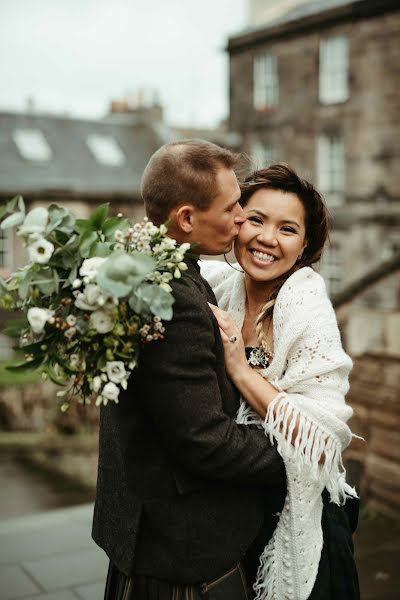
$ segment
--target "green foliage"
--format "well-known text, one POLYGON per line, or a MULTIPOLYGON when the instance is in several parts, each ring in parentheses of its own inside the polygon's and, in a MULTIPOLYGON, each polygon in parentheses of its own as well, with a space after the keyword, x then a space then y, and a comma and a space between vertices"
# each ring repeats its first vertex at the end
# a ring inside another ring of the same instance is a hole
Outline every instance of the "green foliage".
POLYGON ((122 216, 108 218, 109 204, 101 204, 88 219, 77 219, 65 208, 53 204, 47 208, 37 207, 26 213, 22 197, 17 196, 0 209, 1 228, 16 227, 28 250, 30 262, 18 270, 6 281, 0 279, 0 308, 21 310, 26 316, 22 319, 9 321, 3 333, 17 338, 22 355, 19 361, 14 361, 2 369, 3 379, 14 382, 35 379, 39 370, 47 378, 66 389, 58 393, 63 398, 61 409, 67 408, 72 398, 85 403, 94 395, 98 404, 118 400, 119 388, 126 389, 128 377, 137 364, 142 344, 162 338, 165 331, 162 321, 172 319, 173 297, 169 283, 187 268, 183 260, 190 244, 178 247, 175 241, 166 236, 166 226, 157 228, 146 219, 141 223, 132 224, 122 216))
POLYGON ((97 282, 103 289, 119 298, 127 296, 144 280, 146 276, 156 268, 156 262, 151 256, 137 253, 131 255, 123 251, 115 251, 99 268, 97 276, 97 282))
POLYGON ((36 371, 14 372, 10 371, 9 367, 16 363, 14 361, 4 361, 0 363, 0 386, 9 386, 24 385, 40 381, 40 373, 36 371))

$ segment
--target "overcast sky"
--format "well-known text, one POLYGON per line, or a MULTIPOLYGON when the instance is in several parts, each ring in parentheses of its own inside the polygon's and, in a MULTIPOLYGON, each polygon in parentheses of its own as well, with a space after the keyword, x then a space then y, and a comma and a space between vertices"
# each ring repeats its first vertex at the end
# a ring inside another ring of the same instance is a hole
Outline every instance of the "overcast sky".
POLYGON ((28 97, 32 95, 37 111, 49 111, 87 117, 99 117, 106 113, 110 99, 124 97, 128 91, 142 88, 157 90, 166 111, 166 118, 171 124, 213 126, 228 113, 228 64, 224 49, 228 35, 239 31, 246 26, 247 0, 0 0, 0 110, 21 111, 25 109, 28 97))

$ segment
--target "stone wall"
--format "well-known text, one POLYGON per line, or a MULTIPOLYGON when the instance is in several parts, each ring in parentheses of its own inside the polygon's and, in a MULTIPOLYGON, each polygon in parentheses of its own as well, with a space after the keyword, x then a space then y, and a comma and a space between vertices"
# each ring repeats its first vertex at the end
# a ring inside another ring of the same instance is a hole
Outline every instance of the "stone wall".
POLYGON ((353 432, 364 438, 366 442, 355 439, 345 454, 353 478, 358 480, 362 496, 372 508, 389 516, 400 517, 400 358, 379 355, 367 354, 356 359, 350 380, 351 385, 348 400, 354 409, 355 415, 350 422, 353 432))
POLYGON ((60 400, 56 397, 56 393, 59 388, 48 381, 22 385, 0 386, 0 431, 15 431, 36 432, 57 431, 70 434, 84 430, 91 431, 97 430, 99 409, 94 406, 84 406, 76 404, 72 404, 69 410, 65 413, 60 412, 60 400))
POLYGON ((398 116, 398 58, 400 51, 400 11, 360 20, 319 27, 312 31, 271 39, 251 41, 241 47, 232 47, 230 58, 230 129, 243 135, 249 149, 254 137, 270 142, 277 148, 277 159, 290 163, 307 178, 316 180, 316 137, 321 133, 341 134, 344 138, 346 153, 347 198, 353 200, 373 196, 378 188, 383 188, 388 197, 398 198, 400 193, 400 157, 398 116), (323 37, 344 34, 349 37, 349 86, 350 96, 346 102, 327 105, 319 103, 319 44, 323 37), (272 50, 278 58, 279 102, 277 107, 257 112, 253 106, 253 57, 264 50, 272 50))

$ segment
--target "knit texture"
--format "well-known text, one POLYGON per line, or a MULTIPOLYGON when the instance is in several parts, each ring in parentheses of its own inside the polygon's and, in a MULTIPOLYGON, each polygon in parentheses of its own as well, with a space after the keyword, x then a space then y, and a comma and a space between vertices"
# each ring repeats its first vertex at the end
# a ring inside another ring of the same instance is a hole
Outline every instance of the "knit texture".
MULTIPOLYGON (((352 415, 352 408, 344 402, 349 387, 348 377, 353 362, 343 350, 334 310, 327 295, 323 278, 309 267, 304 267, 289 277, 278 294, 273 312, 274 355, 271 365, 260 372, 279 392, 268 408, 264 422, 242 399, 236 419, 238 423, 253 424, 264 428, 265 432, 276 444, 285 464, 287 476, 287 496, 278 524, 271 539, 262 553, 254 589, 257 600, 306 600, 312 591, 317 575, 323 540, 321 522, 323 504, 321 494, 326 487, 333 503, 342 504, 349 497, 358 495, 345 481, 342 453, 352 439, 352 433, 346 423, 352 415), (299 427, 293 444, 291 442, 296 421, 299 427)), ((244 275, 218 261, 202 261, 201 272, 212 287, 220 307, 230 313, 241 330, 245 314, 245 296, 244 275)))

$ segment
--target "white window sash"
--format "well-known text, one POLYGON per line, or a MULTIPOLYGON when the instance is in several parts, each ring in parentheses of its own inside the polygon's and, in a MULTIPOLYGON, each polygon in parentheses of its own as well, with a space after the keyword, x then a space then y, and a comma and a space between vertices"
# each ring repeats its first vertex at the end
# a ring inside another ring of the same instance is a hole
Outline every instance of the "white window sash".
POLYGON ((319 90, 319 97, 321 102, 326 103, 333 103, 346 101, 349 95, 348 82, 348 65, 349 61, 348 50, 348 39, 344 36, 336 36, 321 41, 320 48, 319 90))

